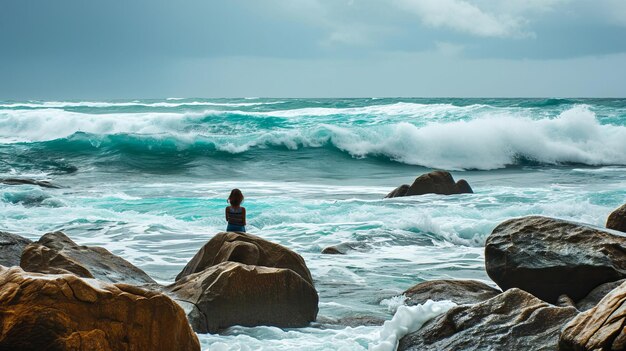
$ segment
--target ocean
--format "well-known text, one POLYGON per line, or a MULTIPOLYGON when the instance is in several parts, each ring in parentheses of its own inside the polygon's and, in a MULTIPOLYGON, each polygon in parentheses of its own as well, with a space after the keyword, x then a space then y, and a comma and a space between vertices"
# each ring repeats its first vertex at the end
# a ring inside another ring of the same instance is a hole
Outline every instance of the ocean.
MULTIPOLYGON (((102 246, 141 268, 160 283, 169 284, 194 254, 213 234, 225 230, 224 209, 231 188, 242 189, 248 216, 248 232, 291 248, 303 256, 313 276, 320 299, 319 321, 352 318, 391 319, 405 289, 423 281, 435 279, 477 279, 492 285, 484 269, 483 243, 494 227, 508 218, 527 215, 544 215, 603 226, 609 212, 626 202, 626 99, 420 99, 398 98, 336 99, 204 99, 170 98, 162 100, 86 101, 0 101, 0 174, 6 177, 24 177, 50 180, 64 187, 59 189, 0 185, 0 229, 35 240, 48 231, 62 230, 79 244, 102 246), (449 196, 431 195, 384 199, 388 192, 435 168, 449 170, 456 179, 466 179, 476 193, 449 196), (345 242, 359 242, 363 249, 343 255, 322 255, 322 248, 345 242)), ((204 350, 365 350, 381 341, 381 326, 327 327, 314 326, 295 329, 233 327, 218 335, 199 335, 204 350)))

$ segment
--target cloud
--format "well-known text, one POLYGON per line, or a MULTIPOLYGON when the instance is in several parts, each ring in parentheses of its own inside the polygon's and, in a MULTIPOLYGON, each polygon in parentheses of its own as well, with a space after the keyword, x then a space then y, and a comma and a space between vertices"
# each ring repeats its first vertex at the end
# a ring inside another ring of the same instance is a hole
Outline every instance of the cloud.
POLYGON ((462 0, 397 0, 399 6, 415 14, 419 17, 423 24, 435 28, 447 28, 474 35, 484 37, 522 37, 532 35, 532 32, 525 31, 524 27, 527 22, 522 16, 513 16, 507 13, 492 13, 482 10, 477 6, 462 0))

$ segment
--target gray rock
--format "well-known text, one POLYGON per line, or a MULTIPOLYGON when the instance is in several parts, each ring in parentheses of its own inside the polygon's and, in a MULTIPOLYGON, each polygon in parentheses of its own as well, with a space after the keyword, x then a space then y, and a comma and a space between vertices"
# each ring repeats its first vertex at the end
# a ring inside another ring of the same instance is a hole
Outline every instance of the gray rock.
POLYGON ((414 305, 421 304, 430 299, 435 301, 446 300, 450 300, 458 304, 472 304, 482 302, 498 295, 500 291, 482 282, 470 280, 434 280, 420 283, 410 288, 403 293, 408 297, 407 305, 414 305))
POLYGON ((563 351, 604 350, 626 350, 626 282, 622 284, 605 296, 596 306, 589 310, 578 315, 564 327, 560 337, 559 346, 559 350, 563 351))
POLYGON ((524 290, 550 303, 555 303, 560 295, 565 294, 575 301, 579 301, 600 284, 626 278, 626 237, 620 235, 616 232, 564 220, 535 216, 529 216, 506 221, 496 227, 486 241, 485 254, 486 269, 489 276, 504 290, 516 287, 524 290))
POLYGON ((578 313, 577 309, 570 307, 564 308, 551 305, 519 289, 511 289, 479 304, 457 306, 446 313, 430 321, 419 330, 406 336, 400 340, 398 350, 422 351, 473 350, 557 350, 560 328, 578 313))
POLYGON ((157 284, 146 273, 122 258, 113 254, 104 248, 96 247, 80 246, 74 242, 62 232, 52 232, 44 235, 37 241, 26 246, 21 257, 20 266, 26 271, 53 274, 71 273, 80 277, 93 278, 112 283, 123 283, 133 285, 152 285, 157 284))
POLYGON ((345 254, 351 251, 364 251, 370 247, 366 243, 358 242, 348 242, 335 245, 324 248, 321 252, 323 254, 345 254))
POLYGON ((223 262, 196 273, 187 275, 165 289, 178 300, 186 301, 196 306, 188 309, 188 318, 194 330, 200 333, 214 333, 224 328, 235 325, 250 326, 268 325, 280 327, 303 327, 316 320, 318 309, 318 296, 314 287, 302 277, 290 269, 255 266, 234 262, 223 262))
POLYGON ((468 182, 462 179, 455 183, 451 173, 444 171, 434 171, 423 175, 422 175, 415 179, 412 185, 402 185, 391 192, 385 197, 388 198, 429 194, 436 194, 447 195, 467 193, 474 193, 468 182))
POLYGON ((577 302, 576 307, 581 311, 586 311, 596 306, 606 295, 626 281, 626 279, 622 279, 617 281, 605 283, 600 285, 592 290, 586 297, 581 300, 577 302))
POLYGON ((626 232, 626 204, 622 205, 622 206, 615 210, 608 216, 606 224, 606 228, 623 232, 626 232))
POLYGON ((33 241, 14 234, 0 231, 0 265, 8 267, 15 266, 19 266, 20 262, 20 259, 23 249, 33 241))

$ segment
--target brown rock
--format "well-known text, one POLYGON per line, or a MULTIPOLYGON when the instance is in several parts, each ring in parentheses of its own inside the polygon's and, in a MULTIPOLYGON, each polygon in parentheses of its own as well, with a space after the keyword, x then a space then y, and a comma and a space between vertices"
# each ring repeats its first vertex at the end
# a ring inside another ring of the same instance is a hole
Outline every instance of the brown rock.
POLYGON ((448 195, 466 193, 474 193, 467 181, 462 179, 455 183, 451 173, 444 171, 434 171, 429 173, 421 175, 415 180, 411 186, 406 185, 402 185, 394 190, 385 197, 390 198, 404 196, 408 196, 428 194, 435 194, 448 195))
POLYGON ((595 227, 562 220, 536 216, 529 216, 506 221, 496 227, 486 241, 485 254, 486 269, 489 276, 504 290, 516 287, 524 290, 550 303, 555 303, 560 295, 565 294, 575 301, 579 301, 600 284, 626 278, 626 238, 595 227))
POLYGON ((9 267, 12 266, 19 266, 22 252, 26 246, 32 242, 31 240, 22 237, 17 235, 5 232, 0 231, 0 265, 9 267))
POLYGON ((500 291, 482 282, 470 280, 434 280, 420 283, 410 288, 403 293, 408 298, 407 305, 414 305, 421 304, 430 299, 434 301, 449 300, 458 304, 472 304, 482 302, 498 295, 500 291))
POLYGON ((626 204, 624 204, 609 215, 607 219, 606 228, 615 230, 623 232, 626 232, 626 204))
POLYGON ((38 241, 26 246, 22 254, 20 265, 25 271, 53 274, 62 274, 71 273, 81 277, 92 278, 112 283, 123 283, 135 285, 156 284, 147 274, 127 261, 103 248, 82 246, 75 243, 62 232, 54 232, 43 235, 38 241))
POLYGON ((194 313, 188 316, 194 330, 201 333, 212 332, 234 325, 252 326, 267 325, 282 327, 304 327, 315 320, 318 312, 318 296, 314 287, 304 278, 290 269, 255 266, 234 262, 223 262, 202 271, 185 276, 166 288, 176 298, 195 305, 194 313))
POLYGON ((467 350, 556 350, 561 327, 577 314, 577 310, 572 307, 563 308, 550 305, 519 289, 511 289, 490 299, 474 305, 463 305, 453 308, 446 313, 428 322, 419 330, 406 336, 400 340, 398 350, 424 351, 467 350))
POLYGON ((169 350, 193 351, 200 350, 198 339, 189 326, 182 309, 169 298, 161 293, 147 291, 124 284, 110 284, 93 280, 86 280, 70 274, 58 275, 47 275, 35 273, 27 273, 18 267, 8 268, 0 267, 0 350, 117 351, 169 350))
POLYGON ((365 251, 369 247, 366 243, 360 242, 348 242, 335 245, 324 248, 321 252, 323 254, 346 254, 350 251, 365 251))
POLYGON ((239 262, 244 264, 278 268, 283 268, 290 269, 299 275, 313 286, 313 281, 310 273, 302 257, 296 253, 278 244, 273 243, 259 237, 247 233, 223 232, 217 234, 202 247, 178 275, 176 281, 190 274, 200 272, 205 269, 226 261, 239 262))
POLYGON ((585 312, 581 313, 566 325, 561 334, 559 344, 559 350, 565 351, 602 350, 626 350, 626 283, 623 283, 607 295, 593 308, 585 312))

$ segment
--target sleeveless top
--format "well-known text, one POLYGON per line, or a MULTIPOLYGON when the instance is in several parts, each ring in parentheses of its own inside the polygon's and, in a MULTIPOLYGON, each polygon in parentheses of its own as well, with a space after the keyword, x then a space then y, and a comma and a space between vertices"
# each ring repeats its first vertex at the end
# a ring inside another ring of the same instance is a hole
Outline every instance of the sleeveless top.
POLYGON ((239 226, 244 226, 243 214, 243 210, 242 207, 235 209, 231 206, 228 208, 229 214, 228 224, 239 226))

